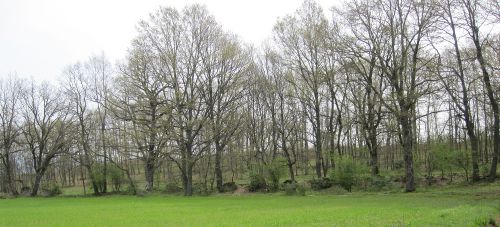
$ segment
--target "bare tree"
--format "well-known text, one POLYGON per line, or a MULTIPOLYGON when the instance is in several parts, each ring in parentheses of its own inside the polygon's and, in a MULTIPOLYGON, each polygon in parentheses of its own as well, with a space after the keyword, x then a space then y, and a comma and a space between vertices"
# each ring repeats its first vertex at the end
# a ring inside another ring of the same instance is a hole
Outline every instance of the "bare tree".
POLYGON ((99 136, 100 142, 98 146, 102 153, 103 159, 103 180, 104 178, 103 187, 104 185, 103 192, 107 193, 107 161, 109 157, 106 135, 109 105, 108 102, 108 98, 110 95, 110 86, 112 83, 113 69, 111 65, 104 54, 103 52, 101 55, 91 57, 85 65, 86 73, 88 73, 91 93, 91 101, 97 104, 96 110, 99 120, 100 128, 100 132, 99 136))
POLYGON ((467 33, 474 45, 476 56, 476 60, 479 62, 479 66, 482 74, 482 78, 486 92, 493 114, 493 151, 489 178, 492 182, 496 177, 496 173, 500 150, 500 112, 498 104, 497 96, 495 93, 495 89, 491 82, 491 76, 488 70, 488 64, 483 54, 484 50, 480 29, 481 21, 481 8, 480 1, 476 0, 460 0, 461 6, 463 14, 467 33))
POLYGON ((321 170, 324 165, 322 142, 323 144, 322 131, 322 90, 325 84, 325 79, 324 64, 326 64, 325 58, 324 47, 326 36, 328 29, 328 22, 324 17, 321 7, 316 3, 312 1, 305 1, 299 10, 292 16, 288 16, 283 19, 279 20, 274 29, 275 40, 283 52, 285 62, 293 71, 299 77, 294 80, 298 92, 298 96, 307 109, 308 117, 314 132, 314 139, 316 164, 315 168, 317 177, 322 177, 326 172, 321 170))
POLYGON ((16 145, 19 141, 19 137, 21 133, 19 123, 20 108, 22 84, 21 80, 14 76, 10 76, 5 80, 0 80, 0 140, 1 138, 0 145, 1 150, 0 155, 0 159, 4 167, 5 167, 6 183, 11 194, 16 195, 18 194, 15 182, 14 169, 15 169, 13 155, 17 150, 16 145))
POLYGON ((46 82, 38 86, 32 83, 24 92, 23 97, 23 117, 24 123, 22 131, 27 148, 31 156, 35 173, 35 179, 31 194, 33 196, 37 195, 41 180, 50 165, 52 160, 59 155, 68 151, 73 133, 67 106, 65 106, 63 97, 60 92, 46 82))

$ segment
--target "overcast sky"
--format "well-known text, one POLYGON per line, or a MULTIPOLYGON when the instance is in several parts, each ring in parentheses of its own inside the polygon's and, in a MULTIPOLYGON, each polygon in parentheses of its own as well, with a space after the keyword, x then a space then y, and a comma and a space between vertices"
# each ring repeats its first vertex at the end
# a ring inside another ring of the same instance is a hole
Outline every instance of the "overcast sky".
MULTIPOLYGON (((66 0, 0 0, 0 78, 12 73, 16 73, 22 77, 32 77, 38 80, 46 80, 53 81, 60 76, 62 70, 66 65, 85 60, 93 54, 99 54, 103 52, 113 63, 124 57, 132 39, 136 34, 136 25, 140 19, 147 19, 149 14, 160 6, 171 6, 181 9, 187 4, 198 3, 204 4, 224 28, 239 35, 242 40, 258 46, 271 35, 272 28, 278 18, 294 12, 301 5, 302 0, 175 0, 66 0)), ((338 4, 338 0, 316 0, 324 9, 326 16, 330 15, 329 10, 334 4, 338 4)))

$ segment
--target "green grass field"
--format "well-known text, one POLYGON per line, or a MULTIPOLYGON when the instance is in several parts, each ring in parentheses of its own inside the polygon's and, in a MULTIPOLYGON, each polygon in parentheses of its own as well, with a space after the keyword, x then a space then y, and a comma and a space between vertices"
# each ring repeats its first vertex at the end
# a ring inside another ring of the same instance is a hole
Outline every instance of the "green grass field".
POLYGON ((413 193, 354 193, 335 195, 327 193, 310 193, 306 196, 285 196, 281 194, 252 194, 234 195, 228 194, 203 197, 196 196, 191 198, 179 196, 149 195, 142 197, 127 196, 79 197, 23 198, 0 200, 0 226, 7 226, 242 226, 361 226, 485 226, 491 219, 495 220, 500 218, 500 185, 496 185, 459 187, 413 193))

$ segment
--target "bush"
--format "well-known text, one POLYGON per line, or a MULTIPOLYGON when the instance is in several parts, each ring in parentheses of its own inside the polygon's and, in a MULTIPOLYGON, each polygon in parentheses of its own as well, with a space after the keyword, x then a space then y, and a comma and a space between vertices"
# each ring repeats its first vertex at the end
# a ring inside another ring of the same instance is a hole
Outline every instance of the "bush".
POLYGON ((234 192, 238 187, 235 182, 227 182, 222 185, 223 192, 234 192))
POLYGON ((479 169, 480 175, 484 177, 485 178, 489 176, 489 170, 490 166, 487 164, 480 164, 479 169))
POLYGON ((137 186, 136 188, 135 184, 129 184, 126 189, 126 192, 133 195, 137 195, 138 193, 137 186))
POLYGON ((284 189, 286 195, 295 195, 297 187, 297 184, 294 182, 290 182, 292 183, 286 183, 283 185, 283 189, 284 189))
POLYGON ((29 195, 31 192, 32 191, 31 187, 27 186, 23 186, 21 189, 21 194, 24 195, 29 195))
POLYGON ((168 193, 178 193, 183 191, 183 189, 176 184, 174 183, 167 183, 165 187, 165 192, 168 193))
POLYGON ((381 176, 372 176, 370 180, 371 180, 370 184, 370 188, 373 190, 377 191, 384 190, 388 190, 392 189, 394 185, 390 178, 381 176))
POLYGON ((42 190, 44 195, 47 196, 51 196, 49 197, 56 196, 62 194, 62 191, 58 184, 51 184, 49 185, 45 185, 42 190))
POLYGON ((92 167, 92 174, 93 180, 91 183, 96 185, 97 187, 98 192, 96 193, 102 193, 104 192, 104 188, 106 181, 106 180, 103 173, 104 173, 104 166, 100 164, 97 164, 92 167))
POLYGON ((306 193, 305 187, 295 182, 291 182, 289 183, 285 183, 283 186, 284 192, 285 190, 285 195, 296 195, 305 196, 305 191, 306 193))
POLYGON ((297 187, 296 189, 297 195, 304 196, 306 195, 306 187, 302 186, 304 185, 298 184, 297 183, 297 187))
POLYGON ((267 188, 271 191, 278 191, 279 189, 280 183, 280 179, 284 172, 284 161, 286 160, 278 158, 266 167, 266 175, 269 183, 267 188))
POLYGON ((193 193, 199 195, 203 195, 205 196, 210 194, 211 192, 207 187, 207 185, 203 183, 199 182, 200 183, 194 183, 192 187, 193 193))
POLYGON ((316 190, 320 190, 330 188, 333 184, 332 180, 329 178, 323 178, 319 179, 314 179, 309 181, 310 185, 311 185, 311 189, 316 190))
POLYGON ((117 167, 113 165, 110 165, 108 171, 108 176, 109 176, 112 183, 113 191, 120 191, 122 183, 123 183, 124 179, 122 170, 117 167))
POLYGON ((338 161, 335 170, 331 173, 335 183, 339 185, 346 190, 351 192, 353 186, 360 178, 366 170, 363 166, 356 164, 352 159, 346 158, 338 161))
POLYGON ((267 190, 267 184, 265 179, 263 175, 259 173, 251 173, 250 176, 250 183, 248 187, 248 190, 251 192, 263 191, 267 190))

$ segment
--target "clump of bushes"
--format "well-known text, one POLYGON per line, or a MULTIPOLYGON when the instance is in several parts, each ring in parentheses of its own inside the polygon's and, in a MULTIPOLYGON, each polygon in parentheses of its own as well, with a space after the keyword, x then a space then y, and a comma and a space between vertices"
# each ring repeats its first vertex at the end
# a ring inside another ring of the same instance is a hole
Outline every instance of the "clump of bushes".
POLYGON ((235 182, 227 182, 222 185, 222 191, 225 192, 234 192, 238 187, 235 182))
POLYGON ((248 190, 251 192, 266 191, 267 189, 267 185, 265 177, 260 173, 251 173, 250 176, 250 183, 248 186, 248 190))
POLYGON ((325 178, 313 179, 309 181, 309 182, 311 186, 311 189, 316 190, 320 190, 329 188, 333 185, 333 181, 329 178, 323 177, 325 178))
POLYGON ((43 195, 46 196, 53 197, 51 196, 56 196, 62 194, 62 191, 59 185, 55 184, 51 184, 49 185, 44 185, 44 187, 42 189, 43 195))
POLYGON ((108 169, 108 173, 112 184, 113 191, 117 192, 121 190, 121 186, 124 181, 123 171, 114 165, 110 165, 108 169))
POLYGON ((304 186, 297 183, 298 182, 292 181, 288 181, 290 182, 285 182, 283 185, 283 190, 285 191, 285 195, 290 195, 288 196, 295 195, 305 196, 306 190, 304 186))
POLYGON ((366 167, 358 164, 351 159, 347 158, 343 159, 340 159, 337 163, 335 170, 331 172, 331 176, 335 184, 337 184, 346 190, 350 192, 352 191, 352 187, 361 179, 363 175, 366 175, 366 167))
POLYGON ((167 183, 165 187, 165 192, 168 193, 177 193, 182 192, 183 189, 180 187, 175 183, 167 183))
POLYGON ((284 170, 284 160, 282 159, 277 159, 274 161, 266 167, 266 175, 268 180, 268 190, 271 191, 278 191, 280 187, 280 178, 282 177, 284 170))
POLYGON ((31 193, 32 189, 32 188, 28 186, 25 186, 21 187, 21 189, 20 193, 23 195, 29 195, 31 193))

